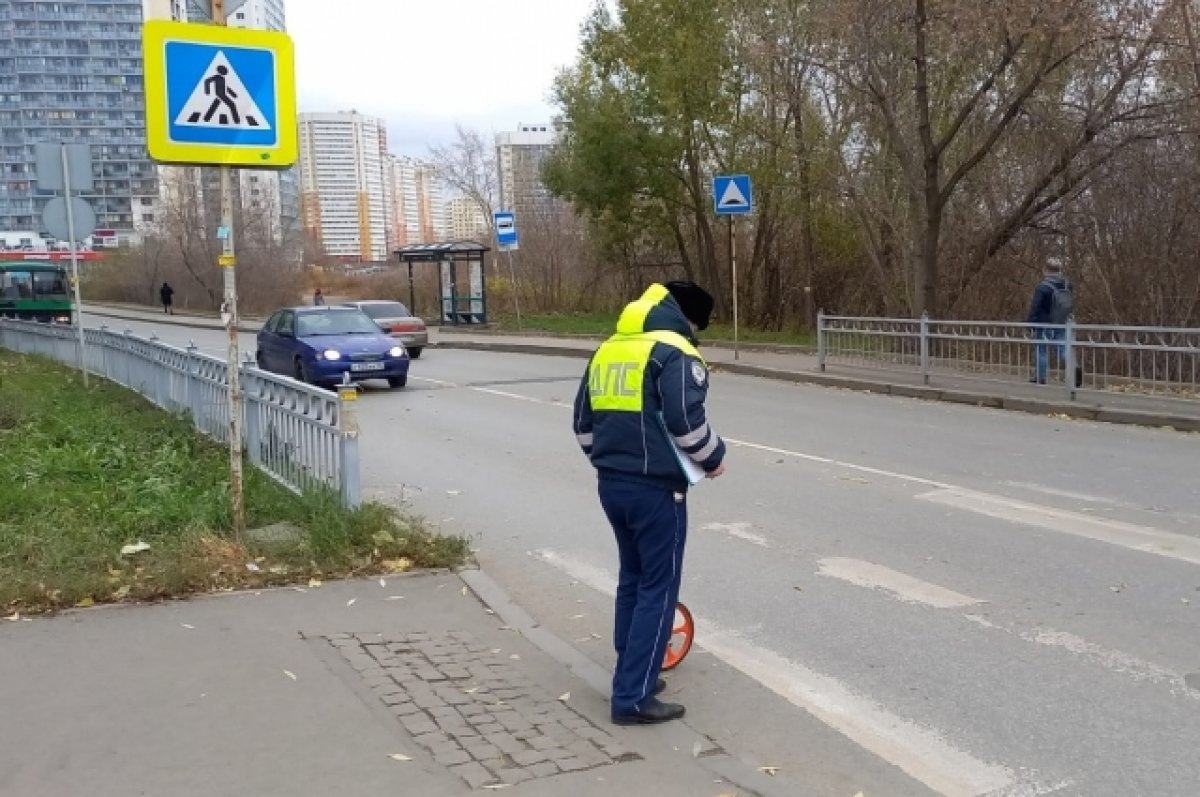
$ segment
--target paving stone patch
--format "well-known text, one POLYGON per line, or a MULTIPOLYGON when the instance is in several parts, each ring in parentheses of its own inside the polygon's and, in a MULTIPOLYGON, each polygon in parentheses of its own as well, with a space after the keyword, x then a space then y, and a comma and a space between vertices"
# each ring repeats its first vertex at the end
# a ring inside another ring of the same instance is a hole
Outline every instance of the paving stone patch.
POLYGON ((509 784, 641 759, 603 729, 531 682, 503 652, 496 652, 470 633, 454 631, 443 634, 422 632, 337 634, 326 637, 420 746, 439 763, 474 789, 509 784))

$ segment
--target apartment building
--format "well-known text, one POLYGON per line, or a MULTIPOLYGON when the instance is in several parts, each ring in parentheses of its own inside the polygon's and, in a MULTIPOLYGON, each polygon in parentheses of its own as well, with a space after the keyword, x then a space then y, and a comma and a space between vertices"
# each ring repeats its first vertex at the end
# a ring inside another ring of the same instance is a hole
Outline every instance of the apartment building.
POLYGON ((38 190, 33 146, 40 141, 90 144, 93 163, 94 189, 83 196, 95 210, 102 240, 110 245, 136 236, 157 222, 158 170, 146 152, 141 35, 143 16, 157 7, 165 16, 177 12, 176 3, 161 0, 119 0, 0 0, 0 51, 0 230, 42 230, 41 211, 53 195, 38 190))
POLYGON ((383 260, 388 258, 390 202, 387 193, 391 180, 386 174, 386 132, 381 119, 351 111, 330 113, 305 113, 300 115, 301 218, 303 227, 323 248, 328 255, 350 262, 383 260))
POLYGON ((544 160, 553 151, 556 135, 553 126, 547 123, 533 124, 519 124, 517 130, 498 133, 496 137, 497 161, 501 209, 516 212, 519 226, 521 219, 536 215, 552 215, 562 210, 566 205, 551 195, 542 180, 541 171, 544 160))

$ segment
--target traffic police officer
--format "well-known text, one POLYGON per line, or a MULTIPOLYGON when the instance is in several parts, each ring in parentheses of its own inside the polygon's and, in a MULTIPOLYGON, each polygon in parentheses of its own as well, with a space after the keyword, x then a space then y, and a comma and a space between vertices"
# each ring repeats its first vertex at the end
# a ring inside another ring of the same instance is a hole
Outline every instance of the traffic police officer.
POLYGON ((598 472, 598 495, 618 543, 620 570, 615 606, 614 643, 618 656, 610 704, 613 722, 624 725, 657 723, 683 717, 684 706, 660 702, 655 696, 666 686, 659 676, 671 630, 680 586, 686 531, 686 493, 690 483, 678 456, 688 456, 711 479, 722 474, 725 445, 706 420, 705 405, 709 372, 696 346, 695 331, 708 327, 714 298, 693 282, 654 284, 622 312, 615 333, 593 355, 574 402, 574 429, 578 442, 598 472))

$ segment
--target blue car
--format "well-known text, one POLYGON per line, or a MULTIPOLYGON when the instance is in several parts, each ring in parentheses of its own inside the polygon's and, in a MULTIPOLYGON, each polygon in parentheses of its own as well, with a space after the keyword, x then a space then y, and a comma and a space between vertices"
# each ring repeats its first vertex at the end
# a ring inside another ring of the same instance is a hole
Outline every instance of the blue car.
POLYGON ((256 361, 260 369, 291 376, 300 381, 326 387, 342 382, 344 374, 349 373, 353 380, 385 379, 392 388, 405 387, 410 363, 408 353, 395 339, 382 332, 376 323, 362 311, 346 307, 315 306, 287 308, 274 313, 258 333, 256 361))

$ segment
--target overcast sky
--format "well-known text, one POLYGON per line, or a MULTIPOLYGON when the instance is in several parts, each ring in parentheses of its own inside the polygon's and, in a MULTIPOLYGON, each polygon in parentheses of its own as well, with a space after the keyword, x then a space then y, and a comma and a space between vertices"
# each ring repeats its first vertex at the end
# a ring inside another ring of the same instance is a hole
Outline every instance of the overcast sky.
POLYGON ((518 123, 548 121, 554 112, 548 96, 557 70, 573 63, 578 49, 580 28, 595 0, 415 0, 286 0, 287 26, 295 42, 300 111, 358 110, 387 120, 390 149, 397 154, 426 155, 429 146, 453 139, 455 121, 488 132, 515 128, 518 123))

